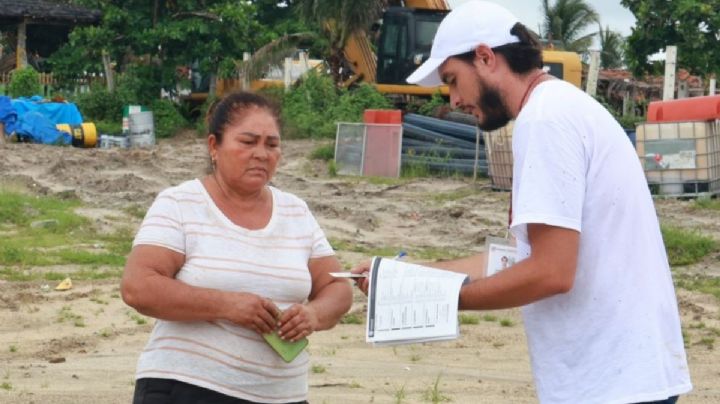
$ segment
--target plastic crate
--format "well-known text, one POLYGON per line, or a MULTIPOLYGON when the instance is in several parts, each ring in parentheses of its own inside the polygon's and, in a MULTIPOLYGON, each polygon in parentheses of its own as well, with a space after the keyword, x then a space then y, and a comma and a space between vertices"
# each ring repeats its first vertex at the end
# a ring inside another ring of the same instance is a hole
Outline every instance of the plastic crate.
POLYGON ((337 127, 335 150, 335 161, 338 175, 355 175, 393 177, 400 177, 402 135, 402 124, 376 124, 348 123, 338 122, 337 127))
POLYGON ((644 123, 637 126, 636 135, 636 149, 644 170, 652 194, 660 196, 683 197, 711 196, 720 193, 720 127, 718 121, 690 121, 682 122, 644 123))

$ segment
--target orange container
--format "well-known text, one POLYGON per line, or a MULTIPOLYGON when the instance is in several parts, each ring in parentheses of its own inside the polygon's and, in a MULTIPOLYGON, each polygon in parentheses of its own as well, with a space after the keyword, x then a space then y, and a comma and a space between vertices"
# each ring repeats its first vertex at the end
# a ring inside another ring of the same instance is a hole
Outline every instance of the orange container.
POLYGON ((720 95, 708 96, 687 98, 667 101, 656 101, 649 104, 647 116, 647 122, 651 123, 666 122, 691 121, 706 121, 720 119, 720 95))
POLYGON ((401 110, 377 109, 368 109, 364 111, 363 118, 363 122, 367 124, 402 124, 402 115, 401 110))

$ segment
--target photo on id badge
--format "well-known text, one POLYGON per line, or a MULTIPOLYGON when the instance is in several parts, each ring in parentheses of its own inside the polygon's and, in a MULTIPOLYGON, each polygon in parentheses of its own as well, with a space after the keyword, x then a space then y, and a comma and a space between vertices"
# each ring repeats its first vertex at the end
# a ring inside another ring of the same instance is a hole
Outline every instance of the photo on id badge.
POLYGON ((516 260, 516 247, 512 244, 512 240, 508 239, 493 237, 486 238, 487 266, 485 276, 488 277, 493 275, 515 264, 516 260))

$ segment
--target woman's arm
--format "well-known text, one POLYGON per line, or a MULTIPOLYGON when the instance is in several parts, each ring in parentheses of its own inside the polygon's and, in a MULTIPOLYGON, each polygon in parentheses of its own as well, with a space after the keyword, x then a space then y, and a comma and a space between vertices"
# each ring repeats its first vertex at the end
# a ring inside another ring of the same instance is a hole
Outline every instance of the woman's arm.
POLYGON ((271 300, 253 294, 229 292, 192 286, 174 278, 185 262, 185 255, 163 247, 148 245, 139 245, 133 248, 127 261, 121 285, 121 291, 124 302, 143 314, 160 319, 174 321, 210 321, 224 319, 262 333, 270 332, 274 328, 279 311, 271 300))
POLYGON ((312 279, 312 288, 309 298, 309 303, 305 305, 294 305, 284 312, 280 320, 280 335, 285 339, 293 341, 308 335, 314 331, 330 329, 335 326, 342 316, 350 309, 352 302, 352 288, 347 280, 332 277, 329 273, 339 271, 341 267, 339 262, 335 256, 310 259, 308 264, 312 279))

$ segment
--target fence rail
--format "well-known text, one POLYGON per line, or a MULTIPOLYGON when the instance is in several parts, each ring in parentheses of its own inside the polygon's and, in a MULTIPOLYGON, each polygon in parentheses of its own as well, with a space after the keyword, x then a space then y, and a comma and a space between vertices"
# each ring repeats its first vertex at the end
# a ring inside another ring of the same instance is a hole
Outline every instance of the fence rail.
MULTIPOLYGON (((88 91, 90 86, 95 83, 104 84, 106 83, 104 75, 85 75, 71 80, 72 81, 75 93, 83 93, 88 91)), ((57 80, 52 73, 39 73, 39 84, 41 85, 43 94, 39 94, 47 97, 52 95, 54 86, 57 86, 57 80)), ((10 83, 12 79, 12 72, 5 73, 0 73, 0 86, 2 86, 1 93, 7 93, 7 87, 10 83)))

